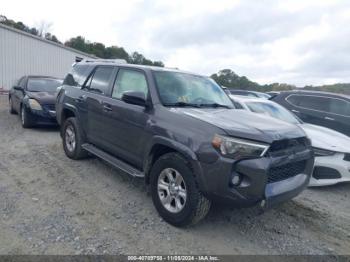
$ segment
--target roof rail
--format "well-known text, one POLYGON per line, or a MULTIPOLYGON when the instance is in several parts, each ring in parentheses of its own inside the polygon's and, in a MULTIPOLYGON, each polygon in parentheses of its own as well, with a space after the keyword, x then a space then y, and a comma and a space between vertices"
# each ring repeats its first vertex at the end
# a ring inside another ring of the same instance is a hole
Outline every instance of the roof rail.
POLYGON ((124 59, 91 59, 87 58, 89 59, 84 59, 79 62, 79 63, 83 62, 88 63, 95 63, 93 62, 98 63, 98 62, 105 63, 114 63, 121 64, 125 64, 128 62, 124 59))

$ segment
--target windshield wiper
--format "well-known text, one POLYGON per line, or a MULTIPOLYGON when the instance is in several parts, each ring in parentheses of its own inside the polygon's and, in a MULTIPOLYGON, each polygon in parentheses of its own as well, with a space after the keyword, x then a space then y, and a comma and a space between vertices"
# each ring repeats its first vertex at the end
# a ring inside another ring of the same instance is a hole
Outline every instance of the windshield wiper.
POLYGON ((199 104, 190 103, 182 102, 177 102, 175 103, 165 103, 164 106, 175 107, 201 107, 201 105, 199 104))
POLYGON ((199 104, 200 107, 213 107, 218 108, 216 107, 230 108, 228 109, 232 108, 230 106, 217 103, 211 103, 209 104, 199 104))

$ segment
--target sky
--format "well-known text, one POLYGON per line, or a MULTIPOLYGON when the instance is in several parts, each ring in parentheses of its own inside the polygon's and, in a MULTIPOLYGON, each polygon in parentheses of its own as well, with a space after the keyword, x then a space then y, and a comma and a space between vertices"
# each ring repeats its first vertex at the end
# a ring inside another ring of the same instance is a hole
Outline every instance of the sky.
POLYGON ((230 69, 239 75, 244 75, 253 81, 263 84, 278 82, 293 84, 299 86, 329 84, 344 82, 350 82, 350 1, 344 0, 220 0, 213 1, 197 0, 155 0, 143 1, 139 0, 117 1, 100 0, 96 1, 38 0, 24 1, 13 0, 1 2, 0 14, 17 21, 21 21, 30 26, 39 27, 42 23, 51 25, 48 30, 62 41, 80 35, 93 42, 101 42, 108 46, 113 45, 124 47, 128 52, 138 51, 151 60, 162 60, 166 65, 206 75, 210 75, 222 69, 230 69))

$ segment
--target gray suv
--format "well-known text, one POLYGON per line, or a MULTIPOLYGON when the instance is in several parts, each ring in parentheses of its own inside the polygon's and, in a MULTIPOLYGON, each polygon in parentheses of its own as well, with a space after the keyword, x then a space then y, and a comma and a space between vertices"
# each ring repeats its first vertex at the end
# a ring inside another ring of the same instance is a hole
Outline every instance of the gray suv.
POLYGON ((164 220, 176 226, 183 226, 197 222, 207 214, 212 202, 219 201, 241 206, 250 206, 259 204, 266 208, 292 198, 299 194, 308 184, 314 161, 310 142, 299 127, 271 118, 235 109, 227 94, 210 78, 178 70, 129 64, 110 61, 83 61, 74 65, 71 71, 66 77, 56 101, 57 120, 60 125, 64 151, 69 158, 80 159, 92 154, 102 159, 132 176, 142 178, 149 187, 155 207, 164 220))

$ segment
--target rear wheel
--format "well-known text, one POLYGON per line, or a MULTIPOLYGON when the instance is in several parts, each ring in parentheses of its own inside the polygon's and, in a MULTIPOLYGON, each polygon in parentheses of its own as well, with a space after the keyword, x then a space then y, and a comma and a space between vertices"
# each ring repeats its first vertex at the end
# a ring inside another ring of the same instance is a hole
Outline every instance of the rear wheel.
POLYGON ((88 156, 88 154, 82 147, 82 146, 85 142, 85 137, 82 131, 79 126, 76 118, 74 117, 69 117, 64 123, 62 132, 63 146, 66 155, 70 158, 75 160, 84 158, 88 156))
POLYGON ((23 104, 21 107, 20 113, 21 123, 23 128, 29 128, 33 126, 33 122, 30 115, 26 109, 26 108, 23 104))
POLYGON ((152 168, 151 173, 150 182, 152 198, 154 204, 158 212, 163 219, 174 226, 184 226, 196 223, 205 217, 210 208, 211 202, 200 192, 196 183, 194 175, 187 161, 180 155, 176 153, 169 153, 162 156, 157 160, 152 168))
POLYGON ((13 102, 11 96, 9 99, 9 110, 10 114, 16 114, 16 112, 13 107, 13 102))

